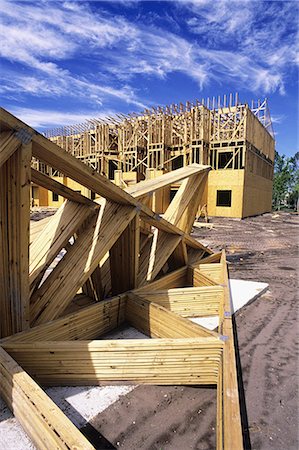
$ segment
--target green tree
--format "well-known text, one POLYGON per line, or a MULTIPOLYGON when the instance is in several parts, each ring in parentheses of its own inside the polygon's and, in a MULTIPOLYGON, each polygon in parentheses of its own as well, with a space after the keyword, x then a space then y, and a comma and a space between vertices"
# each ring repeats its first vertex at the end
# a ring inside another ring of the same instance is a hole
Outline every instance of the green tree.
POLYGON ((297 203, 298 199, 299 185, 299 151, 292 157, 288 158, 284 155, 279 155, 279 153, 275 152, 274 170, 273 191, 273 207, 279 210, 281 207, 283 205, 296 208, 297 203))

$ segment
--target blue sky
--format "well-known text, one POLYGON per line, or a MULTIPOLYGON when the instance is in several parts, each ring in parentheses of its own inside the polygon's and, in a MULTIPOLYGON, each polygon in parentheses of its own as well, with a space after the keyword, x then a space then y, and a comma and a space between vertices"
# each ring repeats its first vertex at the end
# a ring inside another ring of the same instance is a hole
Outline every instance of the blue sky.
POLYGON ((279 152, 292 156, 298 149, 298 1, 264 1, 202 0, 155 2, 133 0, 114 2, 61 1, 17 2, 0 0, 0 79, 1 105, 26 122, 40 130, 84 121, 89 118, 110 116, 118 112, 137 112, 146 107, 175 103, 238 92, 241 100, 245 102, 264 97, 268 98, 279 152))

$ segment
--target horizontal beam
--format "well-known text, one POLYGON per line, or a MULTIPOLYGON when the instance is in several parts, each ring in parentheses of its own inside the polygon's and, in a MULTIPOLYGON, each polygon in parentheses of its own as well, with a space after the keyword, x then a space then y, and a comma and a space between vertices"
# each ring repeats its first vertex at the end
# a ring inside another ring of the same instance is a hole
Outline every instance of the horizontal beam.
POLYGON ((57 319, 45 324, 40 325, 23 332, 18 333, 14 335, 1 340, 0 345, 7 343, 29 342, 52 341, 90 339, 94 339, 106 333, 111 331, 121 325, 125 319, 125 296, 121 295, 84 308, 74 313, 69 314, 62 318, 57 319))
POLYGON ((195 164, 191 164, 191 165, 175 170, 152 179, 145 180, 138 183, 125 189, 126 193, 127 192, 135 198, 139 199, 143 196, 151 193, 157 190, 170 185, 174 183, 178 182, 195 174, 207 173, 212 167, 203 165, 195 164))
POLYGON ((32 182, 63 197, 66 199, 86 205, 92 207, 96 208, 98 205, 87 197, 84 196, 78 192, 75 191, 67 186, 44 174, 32 168, 31 169, 31 174, 32 182))
POLYGON ((163 338, 181 338, 204 337, 218 337, 217 333, 213 332, 174 313, 159 305, 138 296, 132 292, 128 294, 126 302, 126 320, 134 327, 145 334, 150 337, 163 338))
POLYGON ((218 374, 218 369, 222 353, 222 341, 216 338, 210 337, 206 338, 134 340, 50 342, 3 344, 6 351, 20 363, 39 383, 49 385, 72 385, 97 384, 103 382, 122 382, 171 385, 176 384, 200 385, 217 384, 218 374))
POLYGON ((223 288, 220 286, 203 286, 201 287, 188 287, 156 291, 149 290, 146 292, 139 293, 140 297, 162 306, 170 311, 180 315, 183 317, 199 317, 217 315, 219 314, 219 308, 220 304, 223 300, 223 288))

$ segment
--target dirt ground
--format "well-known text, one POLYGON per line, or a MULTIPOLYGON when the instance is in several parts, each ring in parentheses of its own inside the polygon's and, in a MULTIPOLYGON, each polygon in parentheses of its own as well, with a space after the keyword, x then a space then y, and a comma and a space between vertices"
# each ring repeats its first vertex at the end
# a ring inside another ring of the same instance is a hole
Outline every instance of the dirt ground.
MULTIPOLYGON (((194 235, 214 250, 227 249, 230 277, 269 283, 269 291, 258 299, 240 310, 235 316, 240 361, 241 385, 241 398, 244 393, 242 417, 244 430, 245 448, 255 450, 297 450, 299 445, 298 432, 298 328, 297 320, 298 258, 298 231, 299 217, 288 213, 280 213, 251 218, 241 221, 230 219, 213 219, 214 228, 194 229, 194 235)), ((97 416, 82 430, 98 448, 120 448, 124 450, 209 450, 215 447, 216 390, 182 386, 164 387, 144 387, 140 386, 97 416)))

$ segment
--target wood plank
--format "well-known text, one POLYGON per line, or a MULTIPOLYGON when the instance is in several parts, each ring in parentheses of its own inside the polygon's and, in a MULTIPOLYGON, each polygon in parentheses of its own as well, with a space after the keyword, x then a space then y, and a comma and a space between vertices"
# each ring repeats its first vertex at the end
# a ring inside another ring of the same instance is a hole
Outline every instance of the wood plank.
POLYGON ((199 269, 195 268, 188 268, 190 269, 192 274, 193 284, 194 287, 205 286, 213 286, 217 285, 217 282, 212 279, 207 275, 203 273, 199 269))
POLYGON ((181 241, 181 236, 172 235, 159 230, 155 230, 150 250, 149 259, 140 261, 140 268, 138 276, 138 287, 139 287, 155 279, 166 262, 177 246, 181 241))
POLYGON ((32 181, 38 185, 43 187, 46 189, 56 193, 66 199, 86 205, 92 207, 96 208, 98 205, 87 197, 84 196, 78 192, 75 191, 67 186, 44 174, 32 168, 31 169, 32 181))
POLYGON ((66 416, 65 416, 60 409, 15 361, 6 353, 4 349, 0 348, 0 371, 1 375, 0 384, 0 391, 1 395, 32 441, 38 448, 47 450, 50 448, 68 449, 73 448, 85 450, 94 448, 66 416))
POLYGON ((187 283, 187 266, 178 269, 155 280, 148 285, 143 286, 136 289, 133 291, 136 293, 148 291, 150 286, 151 291, 162 289, 166 289, 185 286, 187 283))
POLYGON ((54 269, 39 289, 32 295, 31 312, 30 310, 32 324, 40 324, 59 317, 63 312, 77 292, 87 280, 94 271, 102 259, 137 213, 137 209, 108 202, 104 202, 96 216, 88 225, 84 233, 80 234, 67 253, 54 269))
POLYGON ((124 323, 125 317, 125 295, 120 295, 84 308, 80 310, 45 324, 40 325, 23 332, 17 333, 12 336, 5 338, 0 341, 1 346, 5 342, 30 342, 64 340, 94 339, 106 333, 111 331, 124 323))
MULTIPOLYGON (((62 206, 58 210, 47 222, 43 230, 30 246, 30 265, 29 269, 30 273, 30 283, 33 283, 45 267, 53 261, 60 251, 67 243, 71 237, 82 225, 85 221, 95 213, 95 211, 85 205, 79 204, 68 200, 64 202, 62 206)), ((100 208, 98 204, 96 208, 100 208)))
POLYGON ((213 281, 217 284, 221 284, 222 282, 222 268, 220 263, 204 263, 202 264, 198 264, 195 266, 191 266, 195 268, 196 268, 199 272, 213 281))
POLYGON ((163 216, 163 218, 181 229, 186 233, 190 233, 200 202, 201 202, 203 193, 207 179, 207 172, 202 173, 191 176, 183 182, 163 216))
MULTIPOLYGON (((197 261, 195 261, 191 263, 192 267, 198 267, 199 264, 205 264, 216 263, 220 263, 221 256, 221 252, 215 253, 211 252, 211 254, 210 255, 206 257, 201 259, 201 258, 197 261)), ((209 251, 209 249, 206 250, 209 251)))
POLYGON ((197 164, 191 164, 191 165, 181 168, 172 171, 152 179, 143 180, 138 183, 127 188, 125 190, 135 198, 141 198, 146 195, 155 191, 162 188, 178 182, 195 174, 201 174, 206 173, 210 170, 210 166, 206 166, 197 164))
POLYGON ((223 299, 223 287, 219 286, 202 286, 200 287, 187 287, 164 290, 152 291, 144 291, 138 294, 142 298, 160 305, 169 310, 184 317, 199 317, 210 316, 219 314, 219 306, 223 299))
POLYGON ((222 366, 222 370, 223 410, 223 436, 224 450, 229 450, 233 448, 243 449, 243 442, 241 421, 239 399, 237 374, 234 343, 234 336, 232 320, 233 309, 230 295, 229 284, 225 252, 223 249, 221 260, 222 272, 222 282, 224 286, 224 308, 220 320, 219 331, 228 338, 224 342, 222 366))
POLYGON ((52 216, 48 216, 40 220, 35 220, 37 221, 30 220, 30 244, 34 241, 44 228, 47 223, 48 223, 52 216))
POLYGON ((7 161, 2 166, 0 170, 0 181, 1 185, 0 194, 0 281, 1 285, 0 302, 0 336, 4 337, 27 328, 29 324, 29 272, 28 268, 29 262, 29 250, 30 177, 31 143, 21 145, 7 161))
POLYGON ((115 243, 110 250, 110 266, 111 278, 112 296, 135 288, 137 284, 137 280, 139 265, 140 230, 140 221, 139 214, 137 214, 129 224, 115 243))
POLYGON ((15 132, 10 130, 8 131, 2 131, 0 134, 0 169, 4 163, 8 160, 21 145, 21 141, 17 136, 15 132))
POLYGON ((128 294, 126 302, 126 319, 129 323, 131 325, 148 336, 154 338, 179 338, 202 337, 210 337, 208 336, 218 337, 217 333, 209 330, 182 317, 177 314, 175 314, 164 307, 153 302, 132 292, 128 294))
POLYGON ((222 341, 215 337, 202 338, 175 339, 121 340, 54 342, 48 342, 4 344, 4 348, 12 357, 16 358, 23 367, 42 384, 60 385, 85 384, 97 384, 109 381, 166 385, 179 384, 201 385, 217 383, 219 364, 222 352, 222 341))

